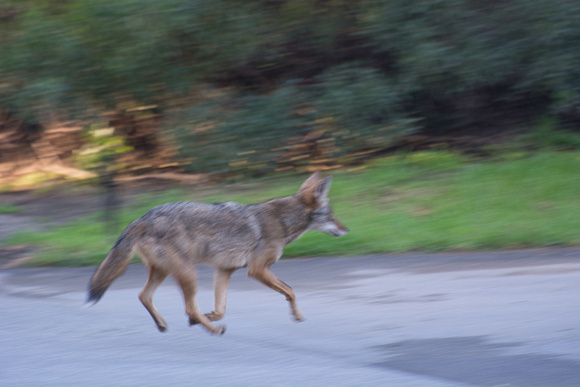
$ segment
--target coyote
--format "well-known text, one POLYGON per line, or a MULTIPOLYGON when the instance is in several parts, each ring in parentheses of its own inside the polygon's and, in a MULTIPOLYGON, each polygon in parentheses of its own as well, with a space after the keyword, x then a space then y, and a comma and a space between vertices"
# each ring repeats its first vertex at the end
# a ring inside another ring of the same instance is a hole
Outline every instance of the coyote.
POLYGON ((303 317, 297 308, 295 295, 292 289, 274 275, 270 268, 281 256, 285 246, 309 230, 319 230, 336 237, 344 236, 349 230, 333 217, 328 197, 332 177, 322 178, 316 171, 302 185, 295 195, 277 198, 258 204, 247 205, 231 202, 209 204, 189 202, 169 203, 155 207, 127 227, 94 274, 89 285, 87 302, 96 303, 103 295, 114 279, 121 275, 128 265, 135 250, 149 271, 148 280, 138 297, 152 317, 161 333, 167 329, 167 324, 152 302, 153 293, 169 274, 174 276, 184 295, 186 313, 189 317, 189 325, 200 324, 213 334, 223 334, 226 326, 215 326, 211 322, 224 318, 228 284, 232 273, 239 268, 248 266, 248 275, 284 295, 289 302, 292 314, 296 321, 302 321, 303 317), (214 311, 206 314, 200 313, 196 304, 196 267, 199 263, 214 266, 214 311))

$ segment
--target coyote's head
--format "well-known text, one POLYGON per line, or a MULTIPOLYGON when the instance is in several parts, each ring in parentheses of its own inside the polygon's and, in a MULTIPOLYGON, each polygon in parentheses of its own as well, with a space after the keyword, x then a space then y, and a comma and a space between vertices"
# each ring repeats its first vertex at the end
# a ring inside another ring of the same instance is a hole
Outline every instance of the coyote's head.
POLYGON ((329 204, 329 200, 328 196, 332 179, 332 177, 321 178, 319 172, 315 172, 301 186, 297 194, 301 199, 309 208, 311 217, 308 228, 310 230, 319 230, 335 237, 340 237, 346 235, 349 229, 339 222, 334 216, 331 208, 329 204))

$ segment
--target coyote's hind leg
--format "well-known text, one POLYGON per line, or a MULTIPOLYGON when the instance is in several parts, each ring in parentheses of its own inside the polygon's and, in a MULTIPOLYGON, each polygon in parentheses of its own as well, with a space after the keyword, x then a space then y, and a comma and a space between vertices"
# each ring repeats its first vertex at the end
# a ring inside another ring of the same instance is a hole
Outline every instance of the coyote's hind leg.
POLYGON ((154 320, 160 332, 163 332, 167 330, 167 323, 155 307, 152 300, 152 297, 155 291, 159 286, 167 277, 168 273, 154 266, 150 266, 148 280, 145 286, 139 295, 139 299, 148 311, 154 320))
POLYGON ((188 271, 183 271, 175 275, 178 283, 183 292, 187 315, 189 316, 190 325, 199 323, 205 327, 210 333, 221 335, 225 333, 226 327, 224 326, 213 326, 207 316, 199 311, 195 298, 197 290, 196 281, 196 274, 194 270, 186 270, 188 271))

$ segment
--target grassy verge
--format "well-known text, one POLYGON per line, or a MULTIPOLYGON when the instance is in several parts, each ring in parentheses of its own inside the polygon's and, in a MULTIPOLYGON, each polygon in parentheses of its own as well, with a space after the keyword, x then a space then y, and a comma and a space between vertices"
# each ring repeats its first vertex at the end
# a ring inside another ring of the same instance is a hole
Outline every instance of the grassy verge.
MULTIPOLYGON (((580 191, 580 152, 561 153, 546 151, 532 156, 521 154, 485 162, 470 160, 456 154, 444 152, 427 152, 387 157, 357 169, 335 171, 331 197, 336 216, 352 230, 346 237, 335 239, 319 232, 310 232, 286 248, 285 256, 344 255, 367 254, 384 252, 493 249, 580 244, 580 201, 577 196, 580 191)), ((41 246, 35 264, 86 265, 100 262, 117 237, 107 236, 104 225, 97 214, 45 233, 20 233, 9 239, 8 244, 30 244, 41 246)), ((145 197, 123 210, 122 221, 123 227, 156 204, 174 200, 215 201, 231 200, 247 203, 258 202, 272 197, 293 194, 304 177, 288 175, 225 185, 187 195, 182 192, 171 191, 153 201, 145 197)))
POLYGON ((12 214, 20 212, 20 208, 19 207, 12 204, 0 204, 0 214, 12 214))

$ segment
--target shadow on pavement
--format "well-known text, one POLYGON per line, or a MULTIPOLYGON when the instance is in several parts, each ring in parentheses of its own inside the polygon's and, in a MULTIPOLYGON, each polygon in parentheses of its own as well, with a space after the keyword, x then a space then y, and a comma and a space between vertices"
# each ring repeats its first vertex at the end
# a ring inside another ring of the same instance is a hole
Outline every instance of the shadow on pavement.
POLYGON ((556 379, 559 387, 575 387, 580 386, 580 362, 558 358, 550 355, 532 354, 512 355, 504 353, 507 348, 517 347, 518 343, 488 343, 484 336, 473 336, 436 339, 410 340, 373 347, 387 355, 387 359, 374 365, 382 367, 483 386, 538 387, 553 386, 556 379))

